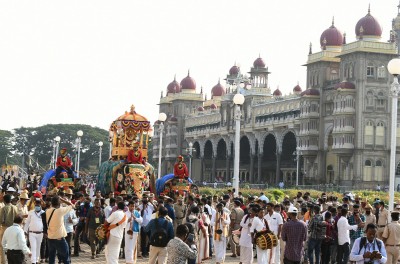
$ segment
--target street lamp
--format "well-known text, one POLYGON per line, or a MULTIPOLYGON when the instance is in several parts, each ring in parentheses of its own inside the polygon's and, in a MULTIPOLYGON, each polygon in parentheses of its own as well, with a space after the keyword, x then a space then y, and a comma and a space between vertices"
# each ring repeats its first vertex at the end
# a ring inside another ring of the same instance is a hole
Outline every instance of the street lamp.
POLYGON ((158 119, 158 120, 160 123, 160 132, 159 149, 159 153, 158 170, 158 179, 160 179, 161 175, 161 165, 162 145, 162 140, 164 127, 164 123, 167 118, 167 115, 164 113, 160 113, 158 119))
POLYGON ((102 150, 103 142, 101 141, 98 142, 99 150, 99 171, 100 169, 101 164, 102 150))
POLYGON ((189 158, 189 177, 193 176, 192 175, 192 162, 193 152, 195 149, 193 147, 193 143, 191 142, 189 142, 189 148, 187 149, 189 158))
POLYGON ((396 152, 397 144, 396 146, 397 124, 397 117, 398 99, 400 87, 398 80, 398 76, 400 73, 400 58, 395 58, 390 61, 389 62, 387 67, 389 72, 394 76, 392 85, 391 83, 390 95, 392 98, 391 121, 391 136, 390 145, 392 146, 390 150, 390 163, 389 186, 389 211, 392 211, 394 206, 394 185, 396 165, 396 152))
POLYGON ((81 130, 77 131, 77 136, 78 136, 76 140, 77 146, 77 160, 76 169, 78 179, 80 177, 79 173, 80 159, 81 140, 82 135, 83 137, 83 132, 84 131, 81 130))
POLYGON ((240 127, 241 111, 240 106, 244 104, 245 99, 243 95, 239 93, 238 93, 233 97, 233 101, 235 105, 235 144, 234 142, 235 149, 235 153, 234 158, 235 156, 234 165, 234 171, 233 186, 235 189, 235 193, 236 197, 238 196, 239 188, 239 173, 240 151, 240 127))
POLYGON ((59 145, 61 138, 58 136, 57 135, 54 139, 53 146, 53 151, 52 164, 54 170, 56 167, 57 156, 59 149, 59 145))

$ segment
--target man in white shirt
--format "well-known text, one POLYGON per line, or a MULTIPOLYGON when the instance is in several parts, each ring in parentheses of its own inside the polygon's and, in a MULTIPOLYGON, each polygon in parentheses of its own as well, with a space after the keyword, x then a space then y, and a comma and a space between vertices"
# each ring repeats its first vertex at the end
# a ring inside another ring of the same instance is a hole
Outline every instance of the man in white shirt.
POLYGON ((113 207, 114 207, 116 202, 115 198, 110 198, 109 202, 109 206, 108 204, 104 209, 104 212, 106 220, 110 215, 111 215, 113 207))
POLYGON ((125 229, 125 248, 124 246, 125 254, 125 261, 127 264, 136 263, 136 254, 135 256, 138 235, 140 230, 140 224, 141 224, 143 220, 140 214, 136 209, 135 211, 135 203, 131 200, 128 205, 129 210, 126 212, 127 218, 128 223, 125 229))
MULTIPOLYGON (((265 223, 266 221, 264 218, 264 210, 256 207, 255 206, 252 210, 256 213, 256 215, 253 220, 252 224, 250 228, 251 237, 253 238, 253 244, 256 244, 256 234, 261 231, 267 229, 267 227, 265 223)), ((256 248, 257 252, 257 263, 259 264, 263 264, 268 263, 268 257, 267 259, 268 250, 262 250, 257 244, 256 248)))
POLYGON ((114 264, 118 264, 118 260, 122 241, 124 233, 124 229, 127 223, 127 218, 124 212, 125 205, 124 202, 120 202, 116 205, 118 206, 118 210, 111 214, 106 220, 107 223, 111 225, 109 226, 110 232, 110 236, 107 243, 105 251, 106 261, 108 263, 114 264))
POLYGON ((219 203, 216 207, 216 211, 217 212, 212 215, 211 223, 210 223, 214 228, 214 246, 216 261, 216 263, 223 263, 225 259, 226 249, 226 245, 228 234, 228 228, 230 223, 230 219, 227 213, 223 210, 224 206, 223 203, 219 203))
POLYGON ((251 207, 249 210, 249 214, 243 217, 241 221, 240 225, 242 228, 240 236, 239 244, 240 246, 240 262, 243 264, 252 264, 253 262, 253 248, 252 239, 250 231, 250 228, 254 219, 255 215, 251 207))
MULTIPOLYGON (((267 213, 264 217, 265 220, 267 220, 270 230, 276 235, 278 240, 277 242, 277 246, 273 248, 272 253, 272 263, 279 264, 280 264, 280 244, 281 232, 283 224, 283 220, 282 216, 278 213, 274 211, 274 205, 271 203, 267 203, 266 207, 267 211, 267 213)), ((267 259, 270 259, 271 250, 268 250, 268 254, 267 259)))
POLYGON ((148 197, 145 193, 142 198, 142 203, 143 204, 139 205, 139 209, 141 216, 143 219, 143 221, 141 225, 140 234, 141 243, 142 255, 144 257, 148 257, 149 250, 148 243, 147 233, 145 232, 145 228, 152 218, 152 215, 154 211, 154 206, 150 203, 149 202, 148 197))
POLYGON ((371 264, 379 264, 387 262, 387 256, 385 247, 384 243, 380 239, 376 238, 377 229, 376 225, 372 224, 368 224, 366 228, 366 237, 362 237, 355 240, 354 245, 351 251, 350 258, 351 261, 356 262, 356 264, 362 264, 366 263, 371 264))
POLYGON ((361 222, 357 225, 349 225, 348 222, 347 218, 348 210, 347 208, 342 208, 341 212, 341 216, 337 223, 338 235, 337 261, 337 264, 347 264, 349 259, 350 251, 350 230, 357 230, 358 227, 364 227, 364 223, 362 222, 361 222))
POLYGON ((2 241, 2 246, 7 255, 7 259, 9 264, 25 263, 25 254, 29 254, 31 257, 31 252, 27 246, 25 237, 23 229, 21 227, 23 218, 20 216, 16 216, 14 220, 14 224, 6 229, 3 236, 2 241))
POLYGON ((25 234, 27 234, 29 238, 32 255, 31 256, 31 263, 38 263, 40 260, 40 251, 41 245, 43 238, 43 226, 42 215, 44 212, 41 207, 41 200, 37 198, 35 201, 35 205, 34 210, 29 211, 24 227, 25 234))

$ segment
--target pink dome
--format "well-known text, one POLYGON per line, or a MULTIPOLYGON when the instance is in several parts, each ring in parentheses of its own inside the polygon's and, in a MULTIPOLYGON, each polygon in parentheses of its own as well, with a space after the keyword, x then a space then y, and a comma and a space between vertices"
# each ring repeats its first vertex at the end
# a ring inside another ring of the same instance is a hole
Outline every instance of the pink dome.
POLYGON ((354 84, 350 82, 346 81, 344 81, 335 85, 335 89, 340 89, 338 88, 345 89, 354 89, 356 88, 354 84))
POLYGON ((181 88, 179 84, 176 80, 176 78, 174 78, 174 79, 169 85, 168 83, 167 90, 167 96, 170 93, 179 93, 181 90, 181 88))
POLYGON ((210 108, 213 109, 217 109, 217 106, 215 104, 211 104, 210 108))
POLYGON ((320 94, 319 90, 312 88, 310 88, 306 90, 301 93, 301 96, 320 96, 320 94))
POLYGON ((343 43, 343 35, 341 31, 337 29, 334 25, 334 22, 332 22, 332 25, 322 33, 320 39, 320 43, 321 47, 326 46, 341 46, 343 43))
POLYGON ((197 109, 197 111, 201 112, 205 110, 204 109, 202 106, 199 106, 197 109))
POLYGON ((226 90, 220 83, 220 81, 218 81, 218 84, 217 84, 212 88, 211 93, 212 97, 215 96, 222 96, 226 94, 226 90))
POLYGON ((273 93, 273 96, 282 96, 282 93, 279 89, 278 87, 273 93))
POLYGON ((265 68, 266 64, 265 63, 261 57, 258 57, 253 63, 253 67, 256 68, 265 68))
POLYGON ((181 91, 185 89, 191 90, 195 90, 196 88, 196 84, 195 80, 191 77, 190 76, 189 71, 187 76, 188 77, 186 77, 182 80, 180 84, 181 88, 181 91))
POLYGON ((299 85, 298 83, 293 89, 293 92, 302 92, 302 89, 299 85))
POLYGON ((377 19, 373 17, 370 13, 370 8, 367 15, 359 20, 356 25, 355 30, 356 36, 358 37, 362 35, 365 36, 374 36, 381 37, 382 33, 382 28, 377 19))
POLYGON ((171 122, 177 122, 178 121, 176 117, 172 116, 169 120, 171 122))
POLYGON ((231 67, 229 71, 229 75, 237 75, 239 73, 239 69, 240 70, 238 66, 235 65, 231 67))

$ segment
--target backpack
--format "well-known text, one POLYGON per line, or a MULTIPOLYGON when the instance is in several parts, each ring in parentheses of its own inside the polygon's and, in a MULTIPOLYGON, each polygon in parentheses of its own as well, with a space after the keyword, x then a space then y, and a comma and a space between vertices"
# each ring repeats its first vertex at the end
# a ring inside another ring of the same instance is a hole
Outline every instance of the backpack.
MULTIPOLYGON (((359 250, 358 254, 360 254, 361 251, 364 246, 365 248, 367 239, 366 237, 362 237, 360 241, 359 250)), ((378 247, 379 251, 380 253, 381 251, 382 244, 380 240, 376 240, 376 243, 378 247)))
POLYGON ((159 221, 158 219, 154 219, 155 223, 155 226, 156 230, 151 234, 150 241, 150 245, 157 247, 166 247, 169 241, 168 238, 167 230, 168 224, 168 220, 164 219, 164 225, 160 227, 159 225, 159 221))

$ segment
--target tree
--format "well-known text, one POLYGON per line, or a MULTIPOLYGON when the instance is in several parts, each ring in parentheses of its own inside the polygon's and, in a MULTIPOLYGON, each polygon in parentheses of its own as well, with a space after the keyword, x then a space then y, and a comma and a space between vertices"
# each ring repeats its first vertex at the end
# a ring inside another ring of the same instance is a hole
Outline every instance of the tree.
POLYGON ((11 163, 12 163, 12 138, 13 134, 9 131, 4 130, 0 130, 0 165, 6 164, 6 162, 11 163))

